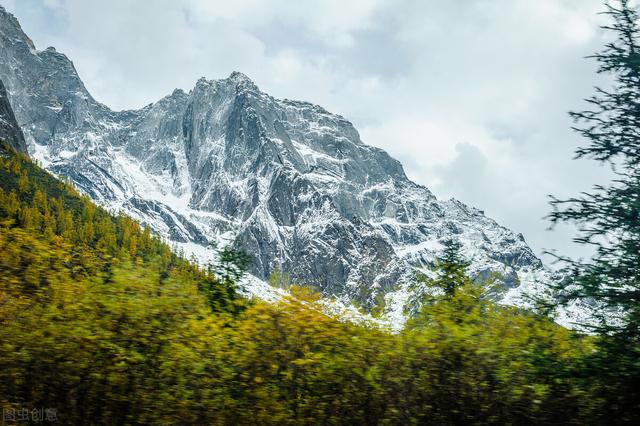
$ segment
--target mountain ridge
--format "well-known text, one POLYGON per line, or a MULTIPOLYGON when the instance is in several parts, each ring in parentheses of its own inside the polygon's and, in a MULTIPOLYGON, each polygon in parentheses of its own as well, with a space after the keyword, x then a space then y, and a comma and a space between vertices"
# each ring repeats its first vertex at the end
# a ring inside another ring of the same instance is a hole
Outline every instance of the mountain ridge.
POLYGON ((513 302, 525 288, 551 277, 521 236, 501 226, 480 211, 455 200, 440 201, 425 187, 408 180, 401 164, 381 149, 364 144, 354 126, 346 119, 307 102, 277 99, 261 91, 246 75, 236 71, 224 80, 199 79, 189 92, 178 89, 158 101, 137 110, 113 111, 95 100, 86 89, 69 58, 53 49, 36 50, 13 16, 0 9, 0 46, 8 55, 0 61, 0 79, 5 80, 17 118, 25 134, 31 155, 56 175, 66 177, 98 203, 112 210, 124 210, 205 263, 212 255, 206 245, 236 243, 255 257, 251 272, 262 281, 275 271, 288 271, 293 280, 314 286, 327 296, 372 307, 382 296, 400 317, 410 300, 421 297, 412 284, 416 272, 428 272, 447 238, 460 240, 473 277, 502 274, 501 286, 495 298, 513 302))

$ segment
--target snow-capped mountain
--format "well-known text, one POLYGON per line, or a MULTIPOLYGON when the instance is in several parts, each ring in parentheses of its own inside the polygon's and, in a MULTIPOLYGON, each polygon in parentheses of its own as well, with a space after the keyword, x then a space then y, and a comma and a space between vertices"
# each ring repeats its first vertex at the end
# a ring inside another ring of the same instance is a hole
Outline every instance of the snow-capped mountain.
POLYGON ((52 173, 69 178, 78 188, 109 209, 124 210, 188 252, 206 259, 209 244, 233 241, 254 256, 251 274, 264 281, 275 269, 289 273, 292 281, 314 286, 325 294, 369 306, 386 296, 388 315, 402 316, 404 308, 424 290, 411 284, 417 270, 427 271, 448 237, 461 241, 464 255, 471 263, 470 273, 477 276, 501 273, 501 285, 494 289, 495 296, 514 303, 524 288, 550 276, 522 237, 485 216, 483 212, 455 200, 440 201, 426 188, 409 180, 399 162, 380 149, 364 144, 351 122, 310 103, 276 99, 261 91, 248 77, 236 71, 223 80, 200 79, 188 93, 179 89, 155 103, 134 111, 114 111, 94 99, 84 86, 71 61, 52 47, 38 51, 12 15, 0 7, 0 80, 4 81, 17 119, 27 139, 30 154, 52 173))

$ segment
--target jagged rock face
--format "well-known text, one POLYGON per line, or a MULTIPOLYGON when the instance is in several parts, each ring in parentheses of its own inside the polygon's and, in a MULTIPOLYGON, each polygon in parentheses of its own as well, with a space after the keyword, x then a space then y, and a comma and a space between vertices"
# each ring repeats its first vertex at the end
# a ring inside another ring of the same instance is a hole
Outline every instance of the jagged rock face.
POLYGON ((5 81, 17 118, 26 135, 31 153, 52 172, 70 178, 78 188, 106 207, 121 210, 141 220, 172 241, 187 249, 231 238, 255 257, 251 272, 262 280, 276 269, 288 272, 295 281, 315 286, 324 293, 370 304, 380 292, 405 301, 411 297, 409 284, 417 269, 428 269, 447 237, 460 240, 472 274, 483 277, 493 272, 502 273, 505 288, 518 287, 520 276, 543 269, 541 264, 522 238, 491 220, 480 211, 453 200, 442 202, 427 189, 408 180, 400 163, 381 150, 364 144, 354 126, 342 117, 308 103, 276 99, 264 93, 243 74, 233 73, 229 78, 215 81, 200 79, 188 94, 180 90, 140 110, 115 112, 94 100, 84 87, 70 60, 53 49, 36 50, 13 16, 0 9, 0 78, 5 81))
POLYGON ((7 142, 8 146, 17 151, 26 154, 27 152, 27 148, 23 133, 16 120, 4 85, 0 79, 0 141, 7 142))

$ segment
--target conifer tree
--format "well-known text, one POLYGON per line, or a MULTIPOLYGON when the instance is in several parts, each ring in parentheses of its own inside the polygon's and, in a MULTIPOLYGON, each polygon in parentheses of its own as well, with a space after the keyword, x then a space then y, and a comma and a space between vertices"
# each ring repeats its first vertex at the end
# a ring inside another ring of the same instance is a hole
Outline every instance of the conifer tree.
POLYGON ((616 6, 607 3, 607 14, 613 18, 613 24, 602 27, 616 35, 617 39, 607 44, 603 51, 593 56, 600 64, 599 73, 612 74, 615 79, 613 87, 609 90, 596 87, 596 94, 588 99, 591 109, 570 114, 578 124, 574 129, 587 139, 589 144, 576 152, 576 158, 590 158, 611 165, 617 178, 609 184, 595 186, 591 192, 566 200, 552 199, 554 210, 550 216, 553 223, 572 222, 581 226, 581 234, 574 240, 579 243, 595 246, 596 253, 590 260, 582 262, 564 258, 573 267, 575 278, 558 287, 562 303, 578 299, 592 299, 601 303, 607 312, 622 311, 622 322, 612 323, 606 321, 607 315, 603 315, 600 331, 625 331, 637 336, 640 331, 640 53, 638 19, 638 12, 631 8, 627 0, 620 0, 616 6))
POLYGON ((591 370, 600 382, 600 396, 606 401, 603 422, 631 423, 640 421, 640 274, 640 54, 638 13, 627 0, 620 0, 613 3, 606 3, 606 13, 613 23, 602 27, 616 38, 607 44, 603 51, 592 56, 599 64, 598 72, 612 76, 613 84, 610 89, 596 88, 596 93, 587 100, 590 106, 588 110, 570 113, 577 124, 574 129, 588 141, 587 145, 576 151, 576 158, 588 158, 609 165, 616 175, 612 182, 595 186, 593 190, 566 200, 552 199, 554 209, 550 216, 553 223, 570 222, 579 225, 580 233, 574 241, 595 247, 595 254, 584 262, 561 257, 573 270, 572 278, 556 285, 560 304, 581 300, 595 302, 600 309, 599 323, 592 328, 600 334, 599 349, 590 359, 591 370))
POLYGON ((465 284, 469 279, 466 273, 466 269, 469 264, 460 255, 461 245, 457 240, 449 239, 444 242, 444 250, 441 256, 437 260, 436 266, 438 270, 438 276, 434 282, 435 286, 442 288, 447 296, 453 296, 457 288, 465 284))

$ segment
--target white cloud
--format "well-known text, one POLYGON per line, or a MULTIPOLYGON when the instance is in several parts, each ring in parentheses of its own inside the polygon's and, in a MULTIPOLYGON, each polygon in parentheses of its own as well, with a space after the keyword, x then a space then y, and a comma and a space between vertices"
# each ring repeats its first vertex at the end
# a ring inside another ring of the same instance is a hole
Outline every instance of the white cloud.
POLYGON ((185 3, 186 7, 192 10, 197 18, 206 21, 215 22, 221 19, 231 21, 242 28, 252 28, 270 25, 291 25, 300 27, 323 39, 325 43, 338 47, 350 46, 353 42, 350 32, 368 27, 371 23, 372 13, 380 6, 381 2, 377 0, 355 0, 347 2, 340 0, 327 0, 291 1, 275 0, 268 2, 256 0, 243 0, 231 2, 214 2, 203 0, 190 0, 185 3))

